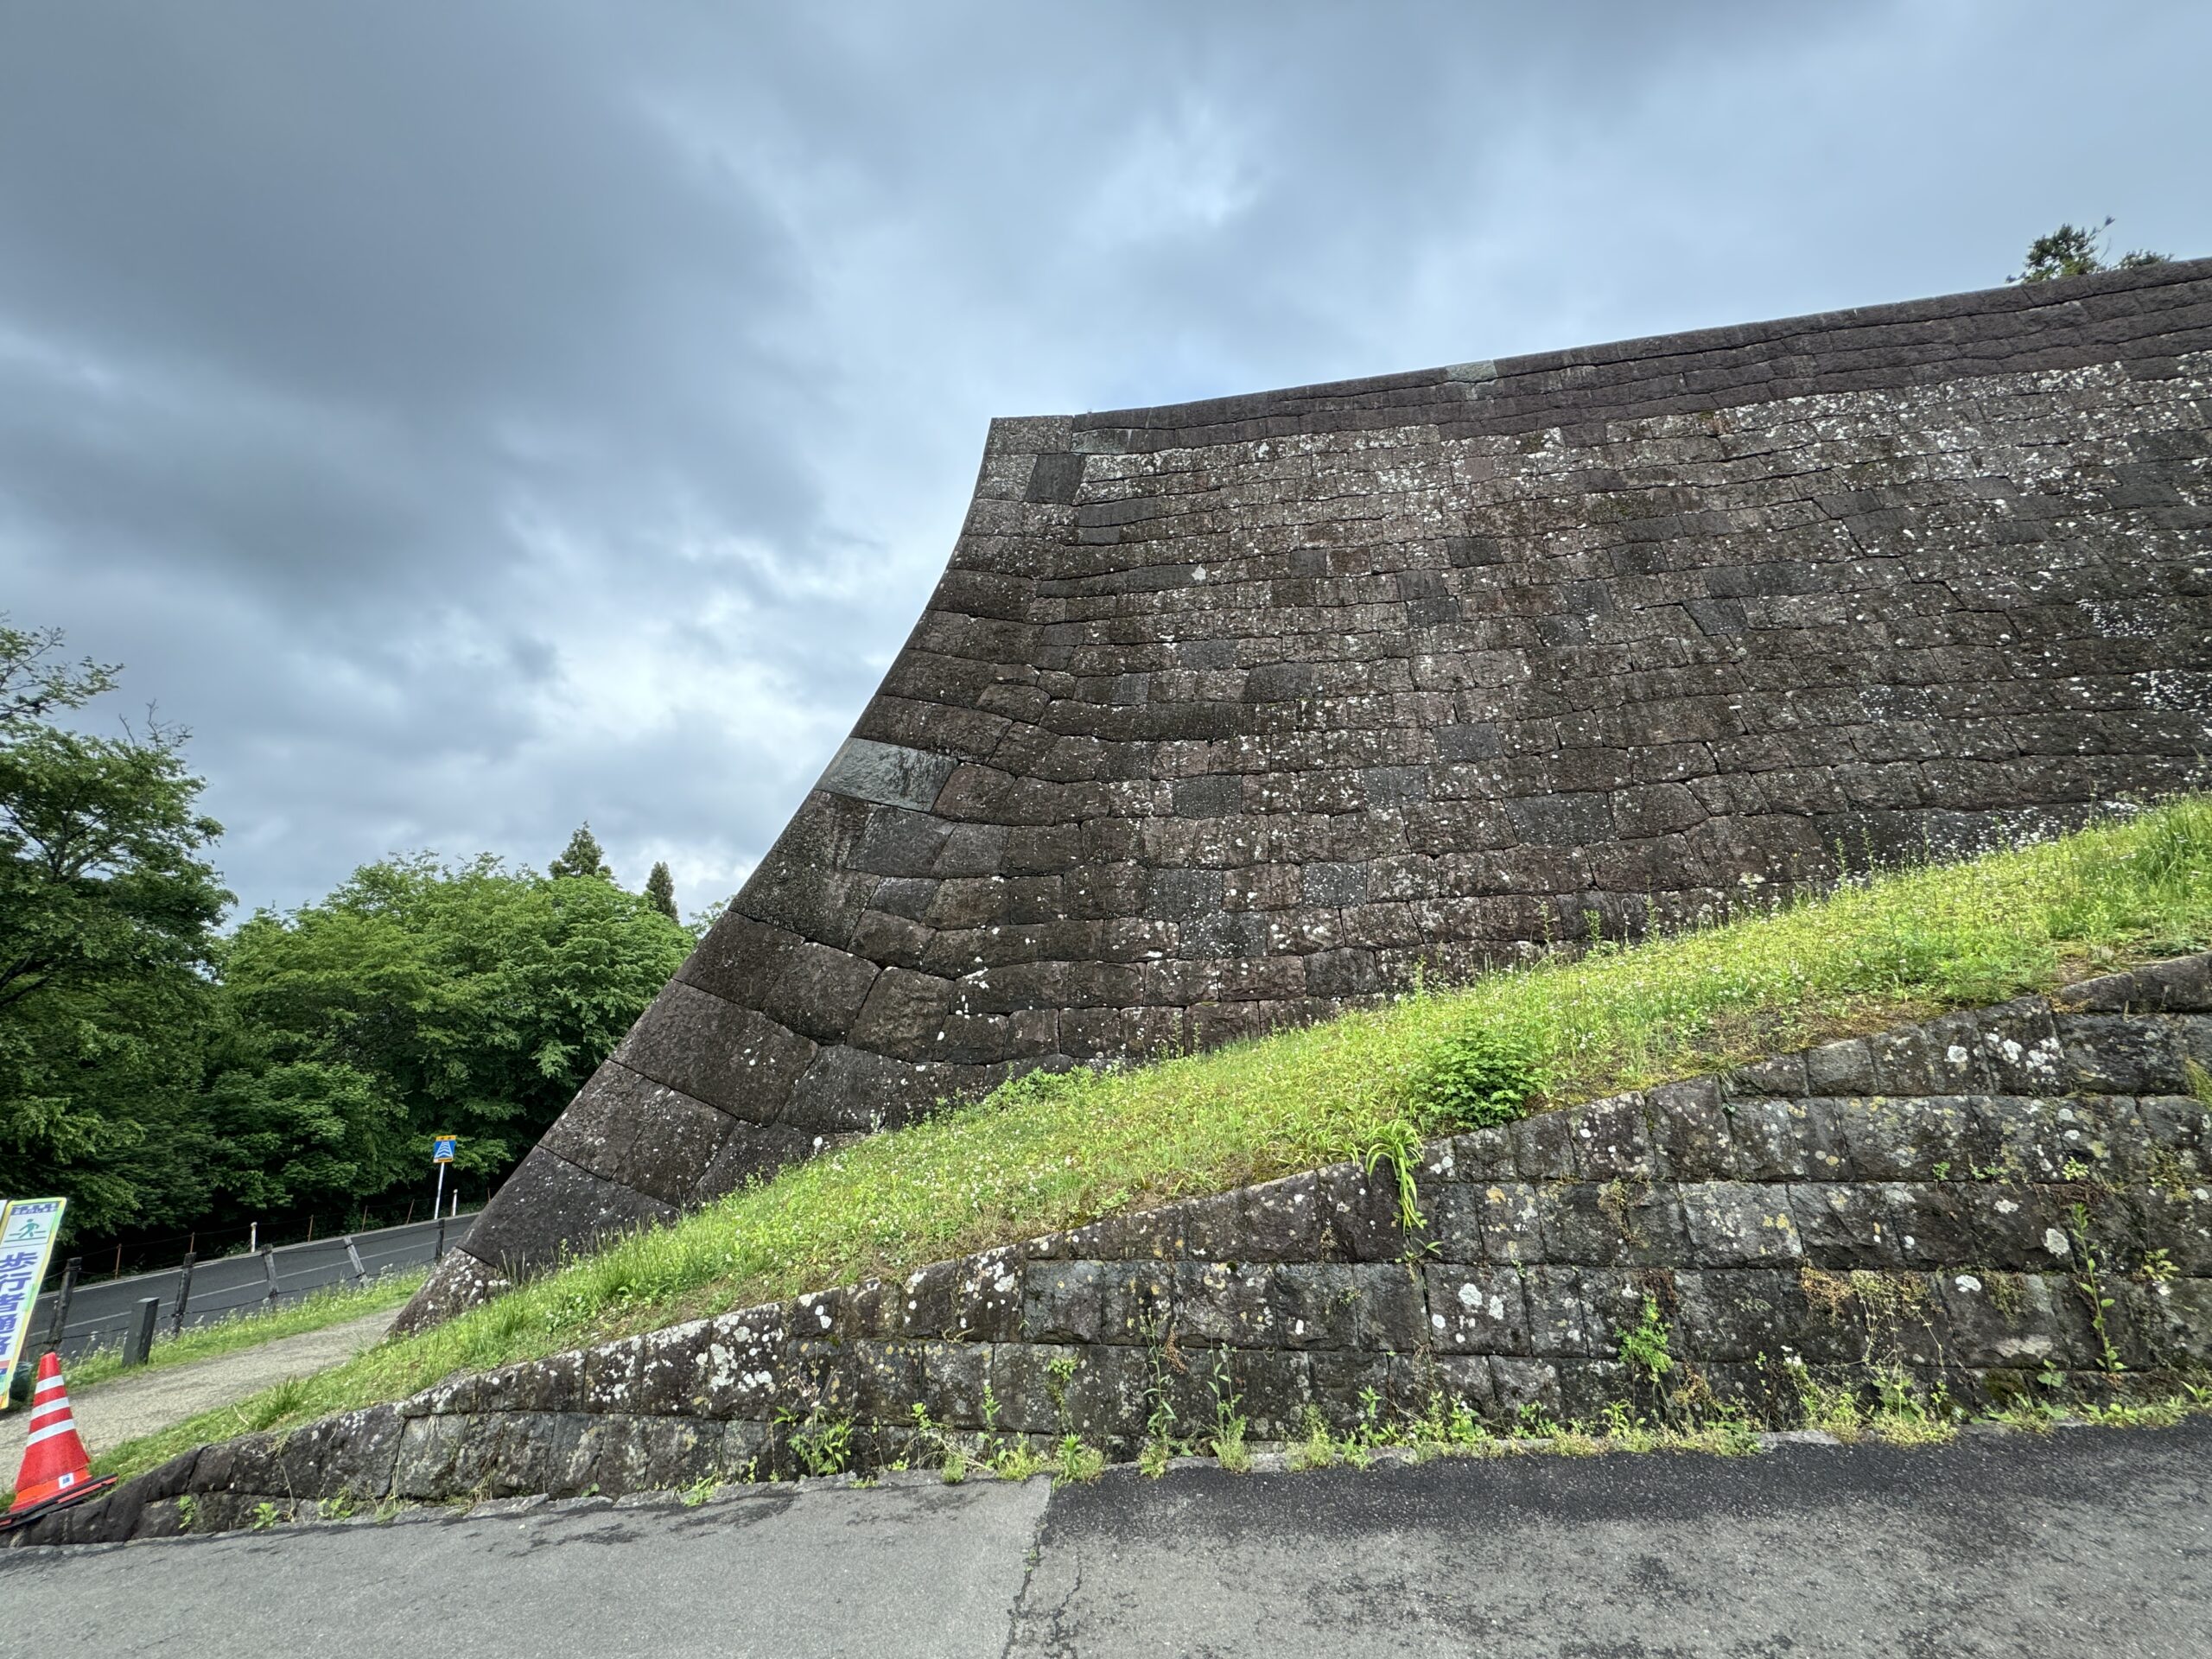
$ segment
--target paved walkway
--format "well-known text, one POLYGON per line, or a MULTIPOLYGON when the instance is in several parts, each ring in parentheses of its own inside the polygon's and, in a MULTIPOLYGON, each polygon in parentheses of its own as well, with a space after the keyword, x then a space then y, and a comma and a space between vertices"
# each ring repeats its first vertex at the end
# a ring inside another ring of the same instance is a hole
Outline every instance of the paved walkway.
MULTIPOLYGON (((142 1435, 155 1433, 205 1410, 245 1396, 289 1376, 311 1372, 346 1360, 380 1339, 397 1315, 392 1308, 356 1319, 189 1363, 125 1373, 96 1387, 69 1392, 76 1427, 94 1455, 142 1435)), ((0 1414, 0 1479, 11 1485, 23 1452, 29 1414, 28 1402, 0 1414)))
POLYGON ((1937 1449, 1792 1445, 1745 1460, 1679 1456, 1521 1459, 1242 1478, 1191 1469, 1149 1483, 1126 1471, 1055 1493, 1048 1482, 759 1489, 698 1508, 611 1508, 600 1499, 522 1513, 305 1528, 89 1550, 0 1550, 0 1592, 11 1650, 45 1656, 243 1653, 652 1656, 962 1656, 1069 1659, 1170 1655, 1313 1659, 1389 1656, 2202 1656, 2212 1619, 2212 1421, 2172 1429, 1974 1436, 1937 1449))

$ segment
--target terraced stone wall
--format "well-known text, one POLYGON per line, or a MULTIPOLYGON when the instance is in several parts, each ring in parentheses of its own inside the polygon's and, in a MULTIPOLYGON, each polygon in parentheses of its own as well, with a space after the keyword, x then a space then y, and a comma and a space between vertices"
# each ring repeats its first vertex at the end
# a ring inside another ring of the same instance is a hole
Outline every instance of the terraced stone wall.
POLYGON ((1234 1039, 1376 997, 1423 966, 1433 982, 1599 927, 1614 938, 1707 912, 1746 881, 1819 880, 1840 862, 1978 847, 2189 784, 2212 741, 2212 261, 1205 403, 993 423, 972 506, 942 583, 853 734, 727 914, 493 1202, 409 1319, 425 1322, 605 1230, 666 1219, 761 1171, 989 1086, 1017 1070, 1234 1039))
POLYGON ((289 1514, 380 1502, 675 1489, 702 1480, 798 1472, 793 1433, 849 1424, 852 1466, 942 1455, 913 1440, 917 1403, 941 1430, 1052 1446, 1066 1432, 1127 1457, 1164 1395, 1185 1430, 1213 1421, 1217 1375, 1239 1397, 1256 1439, 1294 1437, 1313 1413, 1341 1433, 1378 1408, 1393 1416, 1459 1401, 1502 1427, 1527 1413, 1596 1421, 1611 1402, 1657 1412, 1652 1380, 1621 1359, 1622 1337, 1653 1311, 1669 1335, 1670 1408, 1738 1406, 1755 1421, 1787 1426, 1801 1413, 1803 1382, 1865 1394, 1880 1373, 1973 1408, 2044 1399, 2171 1391, 2212 1364, 2212 957, 2200 956, 2022 1001, 1431 1143, 1416 1183, 1422 1226, 1404 1228, 1395 1182, 1346 1164, 931 1267, 902 1282, 861 1284, 457 1381, 404 1402, 203 1449, 25 1535, 31 1543, 172 1532, 187 1492, 200 1529, 249 1524, 260 1503, 289 1514))

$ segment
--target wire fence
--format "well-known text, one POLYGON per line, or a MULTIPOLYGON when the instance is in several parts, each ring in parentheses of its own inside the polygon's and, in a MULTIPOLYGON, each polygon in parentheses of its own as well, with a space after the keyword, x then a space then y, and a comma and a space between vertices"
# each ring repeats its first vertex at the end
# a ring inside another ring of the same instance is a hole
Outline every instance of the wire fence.
POLYGON ((454 1217, 232 1255, 124 1278, 71 1283, 65 1270, 61 1284, 39 1298, 29 1329, 37 1351, 54 1345, 65 1358, 129 1344, 144 1316, 139 1304, 149 1298, 156 1301, 153 1328, 164 1332, 209 1324, 239 1313, 270 1309, 313 1291, 337 1285, 364 1283, 389 1273, 423 1265, 466 1240, 475 1211, 454 1217))

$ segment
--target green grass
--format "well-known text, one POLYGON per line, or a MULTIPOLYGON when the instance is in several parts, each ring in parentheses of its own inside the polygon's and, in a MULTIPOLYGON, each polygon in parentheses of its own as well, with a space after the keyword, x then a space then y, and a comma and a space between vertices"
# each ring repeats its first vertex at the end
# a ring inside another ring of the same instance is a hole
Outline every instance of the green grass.
POLYGON ((403 1305, 428 1278, 428 1269, 383 1275, 362 1287, 334 1286, 311 1291, 270 1311, 245 1312, 206 1325, 189 1327, 176 1336, 157 1335, 144 1365, 126 1369, 118 1347, 98 1348, 67 1364, 65 1374, 68 1388, 79 1394, 130 1370, 137 1373, 195 1362, 360 1318, 403 1305))
POLYGON ((1486 1030, 1536 1058, 1545 1079, 1541 1107, 1561 1106, 1958 1007, 1996 1001, 2124 963, 2198 950, 2212 943, 2212 800, 2191 798, 2134 819, 1974 861, 1898 872, 1653 943, 1554 957, 1296 1032, 1137 1068, 1023 1078, 982 1102, 803 1165, 664 1229, 632 1236, 417 1337, 385 1344, 270 1402, 251 1402, 114 1451, 95 1466, 131 1473, 249 1419, 270 1427, 411 1393, 450 1376, 860 1279, 900 1274, 929 1262, 1183 1197, 1231 1188, 1400 1144, 1440 1126, 1418 1119, 1409 1084, 1433 1046, 1452 1036, 1486 1030))

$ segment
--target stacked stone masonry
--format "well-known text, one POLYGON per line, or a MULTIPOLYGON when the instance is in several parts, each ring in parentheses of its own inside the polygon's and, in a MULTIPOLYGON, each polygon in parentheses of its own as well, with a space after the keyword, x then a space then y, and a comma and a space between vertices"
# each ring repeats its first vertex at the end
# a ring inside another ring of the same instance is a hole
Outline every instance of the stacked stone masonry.
POLYGON ((1980 846, 2200 782, 2212 728, 2212 261, 1173 407, 994 423, 969 516, 940 586, 847 742, 728 912, 492 1205, 408 1320, 423 1324, 606 1230, 664 1220, 762 1172, 1035 1067, 1213 1044, 1313 1019, 1389 992, 1421 966, 1434 982, 1599 928, 1613 938, 1708 913, 1745 881, 1818 880, 1845 863, 1980 846))
POLYGON ((1652 1306, 1667 1323, 1677 1391, 1694 1386, 1768 1424, 1792 1422, 1802 1401, 1789 1357, 1821 1385, 1864 1390, 1879 1370, 1977 1409, 2018 1400, 2171 1392, 2212 1364, 2212 957, 2196 956, 2008 1003, 1430 1143, 1416 1182, 1423 1227, 1403 1230, 1395 1181, 1345 1164, 926 1268, 902 1282, 861 1284, 452 1382, 405 1402, 202 1449, 16 1536, 26 1543, 107 1540, 172 1533, 188 1493, 197 1531, 249 1524, 263 1503, 288 1515, 404 1500, 622 1493, 797 1471, 792 1433, 849 1422, 858 1468, 915 1455, 913 1407, 950 1433, 1024 1437, 1046 1450, 1068 1432, 1119 1456, 1139 1442, 1160 1389, 1186 1427, 1213 1421, 1217 1369, 1224 1369, 1257 1439, 1294 1437, 1314 1410, 1338 1433, 1360 1424, 1372 1398, 1392 1416, 1459 1400, 1502 1427, 1530 1411, 1594 1422, 1611 1402, 1656 1411, 1649 1382, 1619 1359, 1621 1337, 1652 1306))

